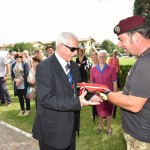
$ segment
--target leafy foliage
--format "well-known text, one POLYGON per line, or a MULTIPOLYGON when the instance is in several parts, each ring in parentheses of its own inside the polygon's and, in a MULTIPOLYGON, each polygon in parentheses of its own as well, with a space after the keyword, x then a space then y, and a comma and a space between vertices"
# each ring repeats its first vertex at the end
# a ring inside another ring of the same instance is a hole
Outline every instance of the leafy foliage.
POLYGON ((27 43, 21 42, 23 43, 17 43, 13 46, 9 46, 8 49, 11 51, 21 52, 25 50, 33 51, 35 49, 31 43, 27 43))
POLYGON ((112 41, 106 39, 106 40, 103 41, 101 45, 101 49, 103 49, 107 50, 108 53, 112 53, 113 49, 115 49, 116 46, 115 45, 112 41))
POLYGON ((132 66, 133 65, 120 65, 120 68, 122 72, 123 73, 119 74, 120 78, 120 81, 123 88, 125 85, 127 75, 129 71, 132 66))
POLYGON ((55 50, 56 48, 56 41, 52 41, 54 42, 51 42, 51 44, 54 48, 55 50))
POLYGON ((107 52, 111 54, 112 53, 114 49, 116 49, 120 52, 123 52, 123 50, 124 49, 120 48, 111 41, 106 39, 106 40, 103 41, 101 45, 101 49, 103 49, 107 50, 107 52))
POLYGON ((145 17, 147 22, 147 24, 149 24, 150 26, 150 0, 135 0, 134 5, 134 10, 133 8, 134 15, 140 15, 145 17))

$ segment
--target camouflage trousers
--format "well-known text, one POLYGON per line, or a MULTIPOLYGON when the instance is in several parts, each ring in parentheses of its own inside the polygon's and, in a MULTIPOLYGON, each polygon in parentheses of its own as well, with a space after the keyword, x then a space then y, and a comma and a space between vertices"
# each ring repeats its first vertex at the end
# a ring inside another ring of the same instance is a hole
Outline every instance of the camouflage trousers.
POLYGON ((150 150, 150 143, 142 142, 136 139, 128 134, 124 133, 124 136, 126 140, 127 146, 127 150, 150 150))

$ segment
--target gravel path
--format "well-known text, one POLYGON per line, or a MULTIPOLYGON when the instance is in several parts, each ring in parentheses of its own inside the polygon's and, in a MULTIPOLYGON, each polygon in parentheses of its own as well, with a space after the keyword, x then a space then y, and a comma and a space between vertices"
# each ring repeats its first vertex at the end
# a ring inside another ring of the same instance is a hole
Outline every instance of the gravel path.
POLYGON ((32 138, 32 135, 19 129, 4 122, 0 121, 0 150, 39 150, 38 143, 35 139, 32 138))

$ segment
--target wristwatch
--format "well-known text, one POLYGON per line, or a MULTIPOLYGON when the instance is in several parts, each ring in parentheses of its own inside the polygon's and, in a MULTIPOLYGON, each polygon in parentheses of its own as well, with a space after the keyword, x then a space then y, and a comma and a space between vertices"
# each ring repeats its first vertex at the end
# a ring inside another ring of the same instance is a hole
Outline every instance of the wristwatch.
POLYGON ((110 90, 107 90, 103 93, 107 96, 111 91, 110 90))
POLYGON ((108 96, 107 98, 108 94, 112 91, 109 90, 106 90, 106 91, 102 93, 101 91, 100 95, 101 99, 106 100, 108 100, 108 96))

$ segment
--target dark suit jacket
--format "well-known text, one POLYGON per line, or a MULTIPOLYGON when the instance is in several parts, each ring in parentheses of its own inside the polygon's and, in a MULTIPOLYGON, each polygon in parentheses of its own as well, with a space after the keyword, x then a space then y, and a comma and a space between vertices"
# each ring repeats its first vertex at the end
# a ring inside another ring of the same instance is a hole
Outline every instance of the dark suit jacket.
MULTIPOLYGON (((68 147, 70 143, 72 135, 74 128, 74 121, 76 114, 75 116, 76 113, 78 117, 77 121, 79 124, 79 113, 81 109, 80 100, 79 102, 79 97, 74 97, 74 93, 70 85, 67 77, 64 71, 59 62, 54 54, 50 57, 40 63, 37 67, 36 75, 37 99, 37 110, 34 124, 33 129, 33 137, 38 140, 50 146, 54 147, 58 149, 64 149, 68 147)), ((76 87, 76 83, 81 81, 80 76, 79 70, 77 65, 75 62, 71 61, 71 65, 75 87, 76 87)), ((77 90, 75 89, 76 94, 77 94, 77 90)))

